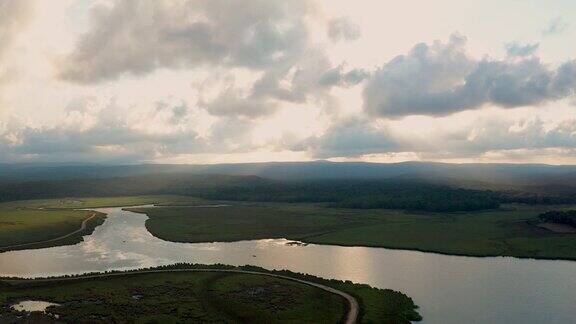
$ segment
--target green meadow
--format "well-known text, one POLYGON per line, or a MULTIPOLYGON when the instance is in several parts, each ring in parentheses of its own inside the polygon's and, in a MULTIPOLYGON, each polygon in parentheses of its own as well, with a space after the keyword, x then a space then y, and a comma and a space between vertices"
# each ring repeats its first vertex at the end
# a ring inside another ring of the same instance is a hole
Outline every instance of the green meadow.
POLYGON ((321 205, 311 204, 251 203, 232 203, 233 205, 215 208, 198 208, 182 207, 143 209, 131 209, 146 214, 151 218, 145 224, 153 235, 165 240, 183 242, 230 241, 269 238, 284 238, 311 243, 352 246, 367 246, 417 250, 448 254, 478 256, 505 256, 558 259, 576 259, 576 235, 556 233, 534 225, 540 212, 552 209, 571 208, 567 206, 541 206, 509 205, 497 210, 457 213, 411 213, 406 211, 377 209, 367 210, 327 208, 321 205))

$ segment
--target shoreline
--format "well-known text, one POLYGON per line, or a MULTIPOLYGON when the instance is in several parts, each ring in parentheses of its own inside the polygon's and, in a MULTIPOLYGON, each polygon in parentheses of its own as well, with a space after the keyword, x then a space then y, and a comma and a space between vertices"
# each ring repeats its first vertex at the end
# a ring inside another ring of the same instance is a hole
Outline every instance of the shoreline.
POLYGON ((0 253, 23 250, 29 250, 62 246, 65 245, 73 245, 81 242, 84 235, 80 236, 78 242, 67 244, 57 244, 65 240, 75 238, 76 235, 81 234, 90 235, 99 226, 105 221, 107 215, 98 211, 93 210, 89 210, 89 216, 82 221, 79 229, 61 236, 51 239, 40 241, 25 243, 16 244, 7 246, 0 246, 0 253), (100 218, 102 223, 96 223, 94 227, 89 226, 91 222, 100 218))
MULTIPOLYGON (((423 253, 428 253, 449 256, 467 257, 476 258, 510 258, 536 260, 559 261, 567 261, 572 262, 576 261, 576 257, 572 258, 552 257, 526 256, 520 256, 496 254, 480 254, 460 253, 454 252, 450 253, 432 249, 420 248, 412 248, 393 246, 380 245, 360 244, 330 243, 323 243, 303 238, 287 237, 274 237, 252 238, 237 240, 218 240, 208 241, 204 240, 194 241, 184 241, 172 240, 157 236, 149 228, 146 220, 145 224, 146 230, 153 236, 159 239, 170 242, 177 243, 199 244, 204 243, 231 243, 245 241, 273 239, 283 239, 310 244, 328 246, 351 247, 379 248, 392 250, 411 251, 423 253)), ((143 212, 121 208, 124 210, 148 216, 145 212, 143 212)), ((165 207, 163 206, 154 206, 157 207, 165 207)), ((128 208, 135 208, 133 207, 125 207, 128 208)))
MULTIPOLYGON (((250 238, 235 240, 213 240, 183 241, 173 240, 157 236, 150 229, 145 221, 145 228, 151 235, 157 238, 168 242, 193 244, 210 243, 231 243, 235 242, 248 241, 272 239, 285 239, 310 244, 328 246, 351 247, 379 248, 393 250, 406 251, 410 251, 450 256, 477 258, 506 258, 553 261, 563 261, 572 262, 576 261, 576 257, 572 258, 536 256, 522 256, 498 254, 445 252, 433 249, 369 244, 325 243, 307 239, 287 236, 281 237, 272 237, 250 238)), ((148 216, 145 212, 130 210, 132 208, 140 208, 155 207, 159 208, 170 207, 182 207, 182 205, 176 206, 168 205, 166 206, 155 204, 146 205, 91 207, 79 209, 86 210, 96 213, 96 215, 101 214, 106 220, 106 215, 96 209, 109 208, 115 208, 148 216)), ((83 231, 79 230, 58 238, 40 242, 24 243, 23 248, 19 248, 20 244, 18 246, 0 247, 0 253, 21 250, 26 250, 27 246, 39 245, 68 238, 83 231)), ((61 245, 38 246, 29 249, 43 248, 61 246, 61 245)), ((185 207, 209 207, 206 205, 188 205, 185 207)), ((102 224, 97 224, 92 230, 102 224)), ((87 218, 85 222, 90 221, 87 218)), ((76 243, 70 245, 78 244, 76 243)))

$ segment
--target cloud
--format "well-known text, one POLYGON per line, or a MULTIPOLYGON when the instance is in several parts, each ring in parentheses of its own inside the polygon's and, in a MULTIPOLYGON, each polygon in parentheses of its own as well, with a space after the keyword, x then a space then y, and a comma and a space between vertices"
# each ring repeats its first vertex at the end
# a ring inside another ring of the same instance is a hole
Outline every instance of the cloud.
POLYGON ((234 116, 254 119, 264 117, 273 114, 280 107, 281 103, 302 104, 314 102, 316 106, 324 107, 326 112, 330 112, 337 106, 337 102, 330 92, 333 87, 351 87, 360 83, 368 76, 367 72, 361 69, 354 69, 345 71, 343 65, 333 68, 325 52, 318 48, 309 48, 303 56, 291 66, 286 68, 271 68, 264 72, 253 83, 247 82, 249 86, 241 86, 237 84, 235 78, 231 78, 220 85, 219 95, 210 99, 201 99, 199 105, 215 116, 234 116))
POLYGON ((571 119, 548 125, 541 119, 537 117, 509 121, 491 118, 476 120, 470 127, 456 131, 440 133, 431 141, 439 145, 416 147, 415 150, 421 152, 422 156, 428 158, 451 157, 451 158, 476 157, 497 152, 501 154, 508 152, 532 150, 532 151, 556 149, 576 149, 576 120, 571 119), (432 147, 437 149, 430 149, 432 147))
POLYGON ((72 102, 60 123, 42 127, 11 123, 0 135, 0 149, 4 155, 3 159, 29 159, 43 161, 111 162, 128 162, 149 161, 159 156, 206 151, 205 140, 190 126, 191 122, 186 105, 158 102, 150 109, 131 112, 118 106, 114 101, 102 103, 93 98, 79 98, 72 102))
POLYGON ((506 47, 507 55, 511 57, 523 57, 533 55, 538 49, 540 44, 538 43, 528 44, 524 44, 524 45, 517 42, 514 42, 506 44, 506 47))
POLYGON ((0 3, 0 86, 9 82, 12 80, 15 73, 14 68, 8 61, 6 57, 12 46, 15 37, 26 25, 29 21, 33 11, 33 7, 30 1, 26 0, 2 0, 0 3))
POLYGON ((328 26, 328 36, 332 41, 337 42, 343 40, 351 41, 359 39, 361 36, 361 31, 359 26, 345 17, 338 17, 340 18, 335 18, 329 21, 328 26))
POLYGON ((561 34, 567 30, 569 28, 570 24, 567 22, 561 17, 556 17, 549 22, 545 29, 542 30, 542 34, 546 36, 556 35, 561 34))
POLYGON ((211 145, 215 147, 219 147, 220 151, 228 153, 248 151, 255 147, 252 143, 252 131, 254 127, 254 122, 248 119, 244 119, 235 117, 225 117, 219 119, 211 126, 209 140, 211 145))
POLYGON ((398 151, 401 147, 390 136, 386 128, 379 128, 365 119, 355 118, 351 118, 339 121, 326 130, 322 135, 309 138, 297 144, 293 145, 292 149, 298 151, 304 150, 309 151, 316 158, 347 157, 358 157, 367 154, 398 151))
POLYGON ((535 57, 516 59, 495 60, 488 58, 477 60, 468 56, 465 50, 466 38, 454 34, 447 43, 437 41, 430 45, 422 43, 417 45, 406 55, 398 56, 377 70, 367 84, 363 94, 365 111, 374 116, 394 118, 410 115, 444 116, 461 111, 480 108, 485 105, 493 105, 505 108, 511 108, 523 106, 535 106, 572 96, 576 85, 576 61, 565 62, 555 69, 550 68, 535 57))
POLYGON ((369 76, 368 72, 362 69, 354 69, 344 72, 344 66, 340 65, 327 71, 320 77, 319 82, 321 85, 328 86, 332 86, 349 87, 354 86, 360 83, 369 76))
POLYGON ((509 152, 557 150, 576 150, 576 119, 569 119, 553 123, 547 123, 537 117, 508 120, 489 117, 475 119, 466 125, 455 128, 440 128, 430 132, 426 130, 414 133, 406 133, 397 128, 393 124, 377 122, 361 118, 348 118, 337 121, 322 134, 311 137, 301 141, 285 141, 279 144, 294 151, 306 151, 315 158, 359 158, 367 155, 408 153, 417 155, 424 159, 476 158, 492 154, 505 155, 509 152))
POLYGON ((239 90, 232 87, 228 87, 222 91, 218 97, 209 102, 201 102, 200 106, 206 109, 211 114, 215 116, 241 116, 251 118, 255 118, 271 114, 276 110, 277 105, 273 102, 263 99, 250 96, 244 97, 239 90))
POLYGON ((30 1, 26 0, 2 0, 0 3, 0 59, 3 56, 11 44, 14 37, 25 25, 29 18, 32 12, 32 7, 30 1))
POLYGON ((163 68, 178 69, 210 68, 213 73, 233 74, 239 71, 258 77, 249 81, 242 79, 241 86, 232 80, 219 89, 219 96, 211 98, 201 98, 199 105, 214 116, 258 118, 274 113, 281 102, 302 103, 312 100, 326 106, 335 101, 329 93, 331 87, 338 86, 348 87, 358 83, 366 76, 362 70, 348 71, 339 81, 327 84, 320 78, 333 67, 322 47, 311 39, 307 20, 315 14, 315 8, 311 2, 303 0, 285 1, 279 0, 251 0, 247 1, 199 0, 161 1, 151 0, 126 0, 97 5, 91 11, 92 26, 79 40, 74 50, 59 62, 59 78, 82 84, 91 84, 115 79, 125 75, 144 75, 163 68))
POLYGON ((70 102, 63 117, 60 122, 46 126, 35 126, 22 121, 12 120, 0 124, 0 162, 38 161, 43 162, 78 162, 127 163, 150 162, 159 159, 198 154, 227 154, 243 152, 258 148, 253 142, 252 132, 256 124, 249 118, 222 115, 209 123, 200 124, 198 109, 191 108, 183 101, 172 99, 162 100, 135 110, 130 106, 120 106, 115 100, 103 101, 93 97, 80 97, 70 102))
POLYGON ((310 95, 317 99, 324 99, 327 95, 329 88, 321 84, 320 80, 325 72, 332 68, 330 61, 323 50, 318 48, 310 48, 294 65, 284 69, 272 69, 265 72, 262 77, 254 85, 252 90, 254 97, 263 98, 271 98, 278 100, 294 103, 302 103, 307 101, 310 95))
POLYGON ((313 10, 307 1, 258 0, 242 1, 206 0, 157 1, 153 0, 113 1, 112 5, 96 5, 91 12, 92 28, 81 37, 74 51, 60 62, 60 78, 81 83, 92 83, 113 79, 125 74, 142 75, 160 68, 192 68, 205 65, 220 65, 261 70, 273 67, 291 65, 308 45, 308 31, 304 20, 313 10))

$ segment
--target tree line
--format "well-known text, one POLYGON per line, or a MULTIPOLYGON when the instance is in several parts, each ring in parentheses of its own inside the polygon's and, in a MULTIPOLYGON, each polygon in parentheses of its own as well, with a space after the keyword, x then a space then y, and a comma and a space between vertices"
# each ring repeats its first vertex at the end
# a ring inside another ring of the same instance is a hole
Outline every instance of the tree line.
POLYGON ((227 186, 204 189, 194 188, 189 188, 187 194, 204 198, 218 200, 277 202, 292 202, 328 203, 329 207, 364 209, 398 209, 442 212, 469 211, 498 208, 500 204, 498 195, 492 191, 469 190, 440 185, 409 181, 347 180, 326 180, 322 181, 309 181, 294 183, 259 184, 251 186, 227 186))
POLYGON ((284 181, 276 181, 253 176, 197 175, 182 173, 169 173, 127 177, 10 183, 0 183, 0 201, 53 198, 76 197, 147 195, 159 195, 166 194, 194 196, 214 200, 308 203, 322 203, 335 208, 376 209, 399 209, 419 211, 445 212, 471 211, 498 208, 502 203, 553 204, 576 203, 576 197, 568 196, 544 196, 526 193, 463 189, 441 184, 435 184, 419 180, 391 179, 376 180, 371 179, 284 181))
POLYGON ((569 225, 576 228, 576 210, 562 211, 554 210, 543 213, 538 216, 541 221, 569 225))

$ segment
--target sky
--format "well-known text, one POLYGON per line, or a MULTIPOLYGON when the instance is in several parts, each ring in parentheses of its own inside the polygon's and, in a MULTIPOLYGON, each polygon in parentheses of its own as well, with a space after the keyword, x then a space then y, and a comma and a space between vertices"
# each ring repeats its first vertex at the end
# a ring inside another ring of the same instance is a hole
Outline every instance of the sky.
POLYGON ((383 0, 331 1, 295 0, 0 0, 0 163, 214 163, 318 160, 388 162, 408 161, 545 163, 552 164, 576 164, 576 2, 567 0, 399 1, 383 0))

